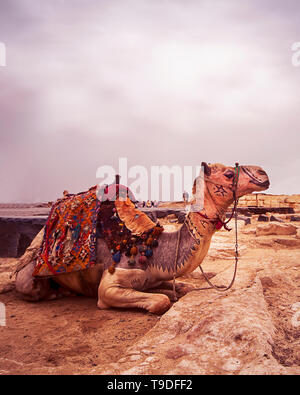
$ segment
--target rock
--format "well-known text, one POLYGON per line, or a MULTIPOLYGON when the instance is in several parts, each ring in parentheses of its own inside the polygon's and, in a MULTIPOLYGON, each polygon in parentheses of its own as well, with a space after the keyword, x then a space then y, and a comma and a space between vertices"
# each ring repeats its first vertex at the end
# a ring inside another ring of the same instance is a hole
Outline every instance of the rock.
MULTIPOLYGON (((247 223, 243 220, 238 220, 237 223, 237 227, 238 231, 243 230, 246 224, 247 223)), ((229 225, 228 227, 232 229, 235 229, 235 224, 233 220, 232 220, 229 225)), ((223 231, 224 229, 227 233, 227 230, 223 228, 223 231)))
POLYGON ((178 227, 177 228, 177 224, 173 224, 169 223, 168 224, 164 224, 164 228, 165 232, 173 232, 177 231, 178 227))
POLYGON ((300 240, 298 239, 291 239, 277 238, 279 239, 274 239, 274 242, 283 246, 288 247, 293 247, 300 248, 300 240))
POLYGON ((300 216, 291 216, 290 219, 290 221, 298 221, 296 222, 300 221, 300 216))
POLYGON ((275 285, 271 278, 266 276, 267 277, 261 277, 260 279, 262 286, 264 290, 270 287, 274 287, 275 285))
POLYGON ((296 328, 300 327, 300 310, 299 310, 295 313, 294 314, 291 319, 291 323, 294 328, 296 328))
POLYGON ((150 355, 154 354, 154 352, 150 350, 146 349, 142 350, 141 349, 141 353, 146 355, 150 355))
MULTIPOLYGON (((178 221, 179 223, 183 223, 185 219, 186 213, 184 210, 176 210, 160 208, 158 208, 155 210, 152 209, 152 212, 155 213, 155 217, 159 219, 160 218, 165 218, 169 221, 171 222, 174 221, 178 221)), ((144 209, 140 210, 143 211, 147 214, 148 214, 146 210, 144 209)))
POLYGON ((300 302, 296 302, 292 304, 291 309, 292 311, 296 311, 300 310, 300 302))
POLYGON ((242 230, 243 235, 244 234, 249 235, 255 235, 256 233, 256 229, 246 229, 248 228, 242 230))
MULTIPOLYGON (((292 371, 281 365, 273 354, 274 337, 276 332, 271 316, 264 298, 261 282, 258 277, 254 278, 245 276, 237 288, 222 294, 215 292, 193 292, 180 299, 168 312, 163 315, 154 328, 134 345, 134 350, 143 350, 151 345, 154 353, 152 360, 141 352, 141 359, 124 363, 114 364, 113 369, 109 364, 105 371, 100 367, 92 373, 105 374, 110 371, 114 374, 159 374, 162 370, 167 375, 218 374, 286 374, 292 371), (157 339, 164 340, 159 343, 157 339)), ((218 282, 227 282, 227 276, 224 272, 219 278, 218 282)))
POLYGON ((280 218, 273 215, 271 215, 270 220, 271 222, 275 222, 273 221, 284 223, 284 220, 280 218))
POLYGON ((149 217, 155 224, 157 220, 156 212, 154 211, 146 211, 145 214, 147 214, 148 218, 149 217))
POLYGON ((167 216, 166 218, 168 221, 177 220, 177 216, 173 213, 168 215, 167 216))
POLYGON ((238 220, 243 221, 244 221, 244 224, 247 225, 251 224, 251 218, 244 216, 240 216, 240 214, 237 218, 238 220))
MULTIPOLYGON (((270 248, 274 249, 274 240, 272 239, 256 239, 255 242, 256 246, 257 246, 264 248, 270 248)), ((278 246, 277 246, 278 248, 280 247, 278 246)))
POLYGON ((169 210, 160 209, 156 211, 156 214, 157 218, 162 218, 166 217, 169 213, 169 210))
POLYGON ((178 359, 187 354, 187 350, 180 346, 178 346, 174 348, 170 348, 166 353, 165 356, 167 359, 171 359, 175 360, 178 359))
POLYGON ((184 212, 180 212, 177 214, 178 222, 179 224, 184 223, 186 215, 186 213, 184 212))
MULTIPOLYGON (((234 243, 224 242, 215 237, 212 241, 209 251, 207 256, 213 259, 231 259, 234 257, 235 251, 235 245, 234 243)), ((246 250, 246 246, 244 245, 239 245, 239 255, 241 256, 244 252, 246 250)))
POLYGON ((258 218, 258 221, 261 222, 267 222, 269 221, 269 217, 267 215, 261 214, 260 214, 258 218))
POLYGON ((131 355, 129 359, 131 360, 129 361, 136 361, 140 359, 142 357, 139 355, 131 355))
POLYGON ((235 358, 229 358, 225 363, 223 366, 224 371, 233 372, 239 369, 241 365, 241 361, 239 359, 235 358))
POLYGON ((297 232, 297 228, 293 225, 289 224, 285 224, 269 223, 270 224, 262 225, 258 225, 256 229, 256 236, 275 235, 295 235, 297 232))
POLYGON ((248 207, 256 209, 265 208, 278 210, 281 209, 291 209, 295 208, 296 209, 300 207, 300 195, 277 195, 261 194, 252 194, 243 196, 239 200, 239 207, 245 208, 248 207))

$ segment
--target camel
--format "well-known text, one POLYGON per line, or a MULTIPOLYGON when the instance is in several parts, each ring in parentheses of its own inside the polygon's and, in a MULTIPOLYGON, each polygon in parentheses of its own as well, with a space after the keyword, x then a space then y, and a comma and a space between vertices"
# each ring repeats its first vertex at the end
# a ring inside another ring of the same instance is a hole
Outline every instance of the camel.
MULTIPOLYGON (((246 194, 266 190, 270 185, 267 173, 259 166, 239 166, 239 175, 237 184, 235 184, 235 172, 236 168, 219 164, 208 164, 201 162, 205 171, 194 181, 193 195, 189 203, 194 209, 187 212, 184 222, 177 231, 164 231, 159 237, 159 243, 149 264, 145 266, 141 263, 130 264, 127 256, 122 256, 120 262, 116 264, 113 271, 109 270, 112 260, 112 255, 103 239, 97 239, 97 264, 86 270, 57 275, 49 279, 34 279, 32 275, 34 269, 37 254, 42 242, 43 234, 43 229, 36 237, 21 259, 22 269, 17 272, 15 284, 17 293, 26 300, 35 301, 46 299, 51 299, 68 292, 94 297, 98 297, 97 305, 99 309, 118 308, 139 308, 155 314, 162 314, 170 308, 171 304, 170 297, 176 278, 192 272, 201 264, 208 252, 212 236, 224 222, 228 208, 238 198, 246 194), (201 211, 197 211, 197 183, 202 174, 203 178, 204 198, 204 206, 201 211)), ((129 201, 118 202, 125 216, 134 210, 134 205, 129 201)), ((190 291, 192 287, 177 282, 176 287, 177 296, 180 297, 190 291)), ((129 223, 134 227, 135 220, 131 217, 129 223)))

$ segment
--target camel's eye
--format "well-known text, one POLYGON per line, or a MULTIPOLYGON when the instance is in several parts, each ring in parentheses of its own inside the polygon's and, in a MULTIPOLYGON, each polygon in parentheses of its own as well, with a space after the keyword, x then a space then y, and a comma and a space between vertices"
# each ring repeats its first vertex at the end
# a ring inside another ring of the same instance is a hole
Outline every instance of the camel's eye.
POLYGON ((228 172, 224 174, 226 178, 227 177, 229 179, 233 178, 234 174, 233 172, 228 172))

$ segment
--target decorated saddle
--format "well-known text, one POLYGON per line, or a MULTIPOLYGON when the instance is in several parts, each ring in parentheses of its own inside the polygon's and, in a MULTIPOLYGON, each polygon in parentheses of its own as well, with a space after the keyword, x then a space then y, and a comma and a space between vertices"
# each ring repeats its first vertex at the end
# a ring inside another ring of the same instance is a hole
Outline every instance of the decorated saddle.
POLYGON ((123 254, 128 257, 128 267, 135 267, 137 262, 142 268, 146 268, 148 264, 148 260, 153 256, 153 248, 158 247, 158 238, 163 229, 160 225, 153 223, 146 214, 136 209, 134 205, 128 197, 126 200, 117 199, 114 203, 109 201, 102 203, 98 224, 97 233, 97 237, 101 237, 105 240, 112 255, 112 262, 108 269, 110 273, 113 273, 116 265, 120 262, 123 254))
POLYGON ((56 201, 52 207, 46 223, 42 245, 38 255, 36 266, 33 275, 38 277, 51 276, 86 269, 95 264, 96 260, 96 231, 98 214, 100 209, 100 204, 96 194, 97 187, 93 187, 87 191, 73 195, 67 195, 63 198, 56 201))
POLYGON ((163 228, 155 223, 144 213, 136 209, 132 201, 134 198, 130 191, 124 186, 113 184, 110 188, 106 186, 100 189, 96 186, 78 194, 69 194, 55 202, 51 209, 45 228, 43 240, 38 256, 33 276, 38 277, 52 276, 87 269, 96 264, 97 260, 97 238, 103 238, 112 254, 112 261, 109 270, 112 274, 124 253, 128 258, 128 264, 134 265, 137 258, 141 265, 147 265, 147 260, 153 255, 153 250, 158 244, 157 240, 163 228), (112 199, 111 193, 112 189, 116 192, 116 198, 112 199))

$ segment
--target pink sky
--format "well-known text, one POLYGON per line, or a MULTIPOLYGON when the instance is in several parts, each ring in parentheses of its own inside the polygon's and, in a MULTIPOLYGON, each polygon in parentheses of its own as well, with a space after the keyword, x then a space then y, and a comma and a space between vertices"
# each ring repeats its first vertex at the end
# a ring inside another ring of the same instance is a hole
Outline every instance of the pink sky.
POLYGON ((300 115, 299 106, 300 68, 292 65, 292 43, 300 41, 300 3, 296 1, 255 0, 248 3, 229 0, 184 0, 79 0, 67 1, 2 0, 0 4, 0 41, 6 45, 7 65, 0 68, 0 202, 30 202, 55 200, 65 188, 72 192, 78 192, 96 184, 96 169, 103 164, 117 167, 119 157, 127 157, 129 165, 142 165, 148 168, 152 165, 198 165, 203 161, 260 165, 268 172, 271 182, 269 193, 300 193, 300 115))

